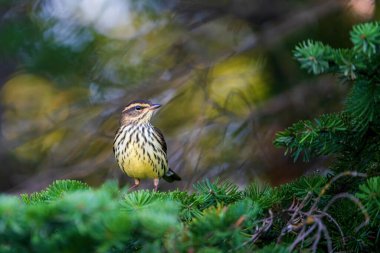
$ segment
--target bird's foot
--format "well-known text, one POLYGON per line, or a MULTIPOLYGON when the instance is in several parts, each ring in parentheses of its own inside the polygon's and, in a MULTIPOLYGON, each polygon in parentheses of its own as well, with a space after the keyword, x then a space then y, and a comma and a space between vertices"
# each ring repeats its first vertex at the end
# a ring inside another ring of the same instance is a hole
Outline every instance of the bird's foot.
POLYGON ((138 187, 140 185, 135 184, 129 188, 128 187, 128 191, 130 191, 138 187))
POLYGON ((138 187, 140 184, 140 180, 139 179, 135 179, 135 184, 128 189, 128 191, 134 190, 133 189, 138 187))
POLYGON ((157 192, 158 190, 159 179, 157 178, 155 178, 154 181, 154 191, 157 192))

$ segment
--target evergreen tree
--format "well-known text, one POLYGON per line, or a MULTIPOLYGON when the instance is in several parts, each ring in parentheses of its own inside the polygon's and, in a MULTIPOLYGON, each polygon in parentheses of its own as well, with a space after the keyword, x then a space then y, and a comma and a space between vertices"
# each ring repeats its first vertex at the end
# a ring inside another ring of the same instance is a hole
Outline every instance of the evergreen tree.
POLYGON ((286 147, 286 153, 292 155, 295 161, 302 155, 304 160, 308 161, 311 157, 327 155, 334 155, 338 157, 332 169, 336 172, 348 170, 356 170, 369 173, 371 175, 378 173, 380 164, 380 67, 380 23, 367 23, 355 26, 350 34, 353 47, 349 49, 334 49, 327 45, 309 40, 298 45, 294 52, 295 57, 300 63, 302 68, 313 74, 333 73, 339 76, 343 83, 352 87, 345 102, 343 111, 337 113, 324 115, 311 121, 307 120, 297 122, 284 131, 278 133, 274 142, 277 147, 286 147))

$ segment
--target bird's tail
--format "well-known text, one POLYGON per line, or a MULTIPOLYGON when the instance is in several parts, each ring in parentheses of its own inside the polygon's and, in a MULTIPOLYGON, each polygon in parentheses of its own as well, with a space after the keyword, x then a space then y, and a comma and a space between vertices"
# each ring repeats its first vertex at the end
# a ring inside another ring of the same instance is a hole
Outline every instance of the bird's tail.
POLYGON ((163 179, 167 181, 168 182, 179 181, 181 180, 180 176, 177 175, 174 171, 169 168, 167 172, 163 175, 163 179))

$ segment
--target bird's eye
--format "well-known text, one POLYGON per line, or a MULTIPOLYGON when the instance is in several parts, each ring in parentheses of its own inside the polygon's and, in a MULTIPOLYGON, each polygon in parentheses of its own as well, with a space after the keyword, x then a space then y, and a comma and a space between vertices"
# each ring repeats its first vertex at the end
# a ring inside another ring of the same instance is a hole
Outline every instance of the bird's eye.
POLYGON ((138 111, 142 109, 141 106, 136 106, 135 109, 136 110, 138 111))

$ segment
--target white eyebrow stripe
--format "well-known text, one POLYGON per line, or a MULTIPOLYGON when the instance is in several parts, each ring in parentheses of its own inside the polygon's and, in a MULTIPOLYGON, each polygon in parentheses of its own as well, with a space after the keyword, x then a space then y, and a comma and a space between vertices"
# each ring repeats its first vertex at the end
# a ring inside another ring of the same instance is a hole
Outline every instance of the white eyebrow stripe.
POLYGON ((137 106, 146 107, 150 106, 149 104, 135 103, 133 104, 132 104, 124 108, 122 112, 124 112, 132 108, 137 106))

